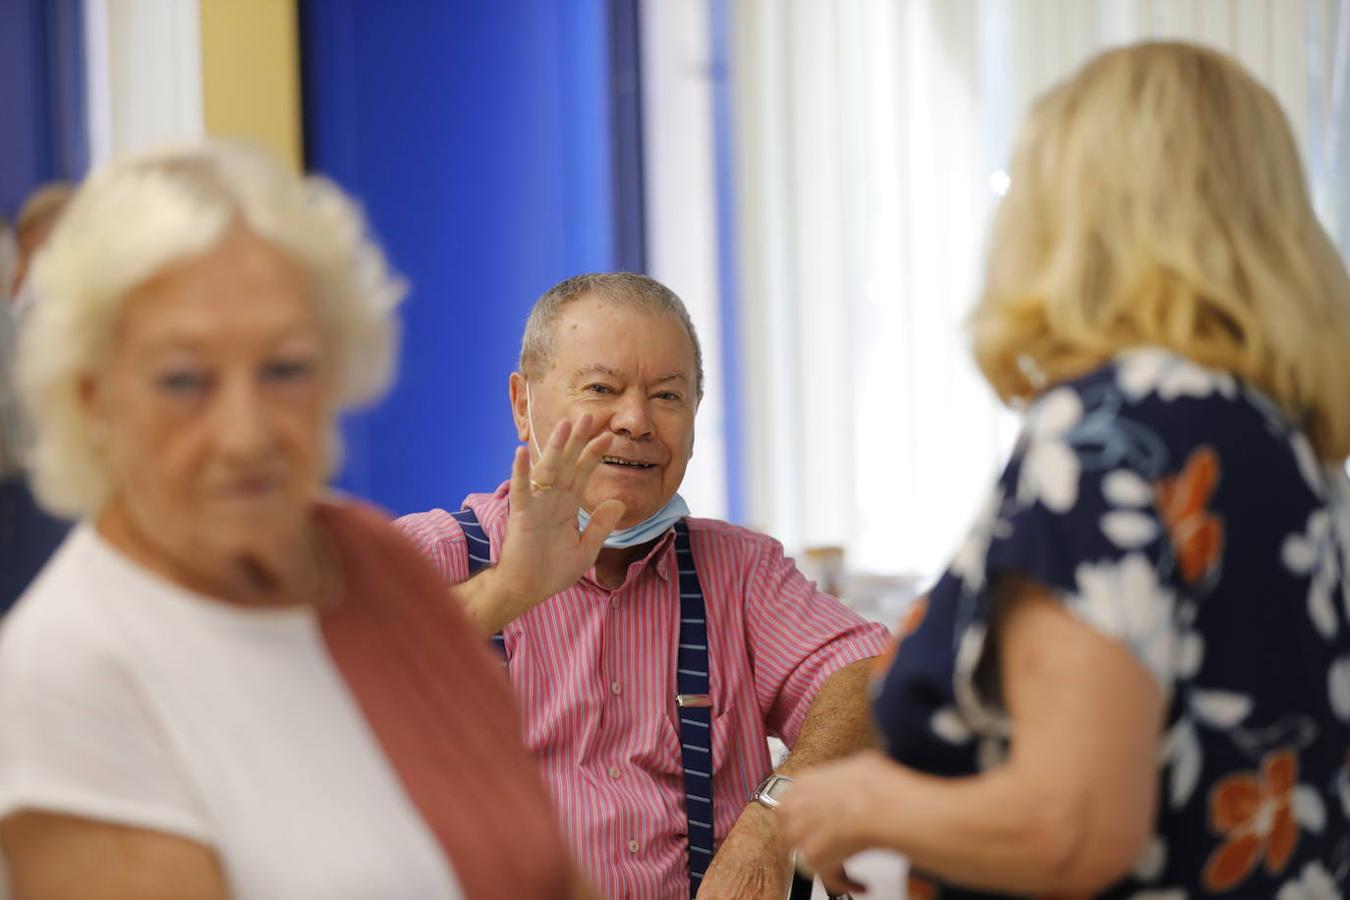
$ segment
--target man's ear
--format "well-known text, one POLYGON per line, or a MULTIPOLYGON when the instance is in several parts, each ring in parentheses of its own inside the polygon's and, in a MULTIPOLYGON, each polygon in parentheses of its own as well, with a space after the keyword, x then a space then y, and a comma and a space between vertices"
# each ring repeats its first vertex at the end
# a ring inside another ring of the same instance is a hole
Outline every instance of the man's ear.
POLYGON ((526 387, 527 381, 525 376, 519 372, 513 372, 509 377, 509 394, 513 418, 517 429, 518 439, 522 442, 528 442, 530 438, 530 421, 529 400, 526 387))

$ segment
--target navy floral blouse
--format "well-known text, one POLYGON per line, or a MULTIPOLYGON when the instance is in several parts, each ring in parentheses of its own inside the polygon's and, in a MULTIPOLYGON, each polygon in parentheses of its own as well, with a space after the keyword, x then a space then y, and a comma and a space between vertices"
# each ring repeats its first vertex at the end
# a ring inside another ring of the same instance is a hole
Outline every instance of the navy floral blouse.
MULTIPOLYGON (((1124 644, 1163 689, 1168 711, 1158 755, 1160 793, 1155 837, 1129 876, 1101 896, 1134 900, 1181 900, 1215 895, 1282 900, 1350 900, 1350 491, 1344 472, 1323 468, 1307 439, 1268 398, 1238 380, 1162 350, 1145 348, 1126 353, 1091 374, 1048 390, 1033 405, 1011 461, 949 569, 902 627, 902 645, 876 689, 875 714, 889 753, 899 762, 929 773, 958 777, 996 766, 1006 755, 1011 728, 986 665, 981 668, 991 611, 991 583, 1004 573, 1021 573, 1052 589, 1081 621, 1124 644)), ((909 887, 912 900, 988 896, 929 881, 917 872, 909 887)))

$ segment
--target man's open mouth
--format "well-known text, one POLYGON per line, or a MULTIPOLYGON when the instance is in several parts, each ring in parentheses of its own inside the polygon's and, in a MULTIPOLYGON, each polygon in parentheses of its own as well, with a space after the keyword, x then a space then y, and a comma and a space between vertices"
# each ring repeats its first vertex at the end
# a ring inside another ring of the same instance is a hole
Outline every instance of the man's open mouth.
POLYGON ((610 456, 606 456, 601 459, 605 464, 628 468, 639 469, 647 469, 654 468, 656 464, 624 459, 620 457, 610 456))

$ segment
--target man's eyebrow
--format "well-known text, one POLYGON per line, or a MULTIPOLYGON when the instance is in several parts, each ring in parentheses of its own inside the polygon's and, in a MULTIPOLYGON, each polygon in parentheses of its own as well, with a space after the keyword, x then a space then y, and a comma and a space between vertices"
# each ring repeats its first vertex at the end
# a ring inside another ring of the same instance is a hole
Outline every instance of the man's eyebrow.
POLYGON ((652 384, 661 384, 673 381, 680 381, 688 384, 689 380, 688 376, 681 372, 673 372, 675 373, 664 374, 652 379, 652 384))
MULTIPOLYGON (((603 375, 618 380, 623 378, 623 374, 607 366, 599 364, 580 367, 573 375, 573 380, 579 380, 592 375, 603 375)), ((687 384, 691 381, 686 374, 681 372, 673 372, 654 377, 650 383, 654 385, 677 381, 687 384)))
POLYGON ((598 374, 617 379, 621 377, 620 373, 613 369, 603 365, 598 364, 580 367, 573 375, 574 380, 590 375, 598 374))

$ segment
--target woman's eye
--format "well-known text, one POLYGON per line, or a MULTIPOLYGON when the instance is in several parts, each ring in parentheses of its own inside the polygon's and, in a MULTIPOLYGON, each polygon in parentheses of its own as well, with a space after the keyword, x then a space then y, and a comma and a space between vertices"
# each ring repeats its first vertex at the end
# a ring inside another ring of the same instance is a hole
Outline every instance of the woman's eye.
POLYGON ((310 377, 316 369, 313 362, 309 360, 286 360, 268 363, 262 372, 265 379, 272 382, 289 383, 304 380, 310 377))
POLYGON ((157 380, 157 384, 162 390, 175 395, 185 395, 199 392, 205 389, 209 383, 209 378, 204 374, 193 372, 178 371, 162 373, 157 380))
POLYGON ((608 394, 613 393, 613 389, 607 385, 601 384, 593 384, 587 386, 586 391, 599 394, 608 394))
POLYGON ((682 399, 679 394, 672 392, 661 392, 655 395, 657 399, 665 401, 678 402, 682 399))

